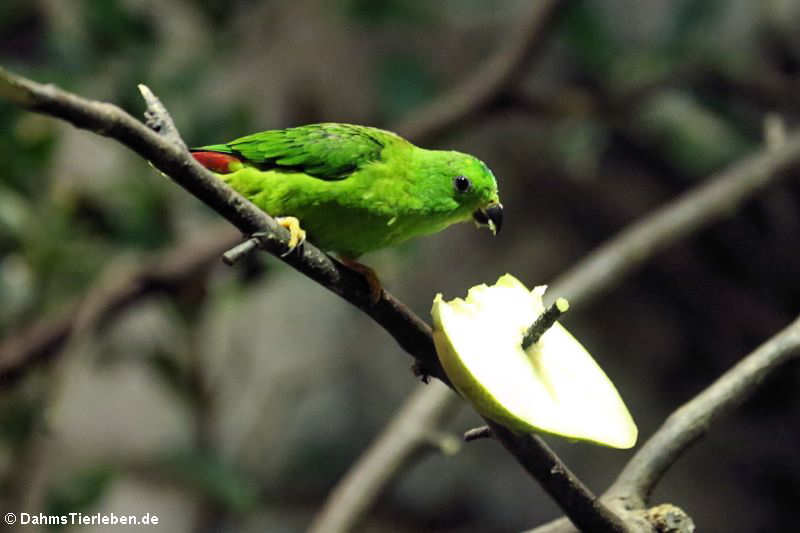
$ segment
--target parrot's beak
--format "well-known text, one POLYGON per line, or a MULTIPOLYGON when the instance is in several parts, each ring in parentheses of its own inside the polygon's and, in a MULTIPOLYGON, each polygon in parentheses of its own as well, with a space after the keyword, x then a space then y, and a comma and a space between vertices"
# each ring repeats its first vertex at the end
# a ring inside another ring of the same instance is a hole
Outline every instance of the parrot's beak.
POLYGON ((476 210, 473 214, 473 218, 476 222, 478 226, 488 226, 494 235, 495 234, 499 233, 501 229, 503 220, 503 206, 498 202, 488 205, 487 207, 476 210))

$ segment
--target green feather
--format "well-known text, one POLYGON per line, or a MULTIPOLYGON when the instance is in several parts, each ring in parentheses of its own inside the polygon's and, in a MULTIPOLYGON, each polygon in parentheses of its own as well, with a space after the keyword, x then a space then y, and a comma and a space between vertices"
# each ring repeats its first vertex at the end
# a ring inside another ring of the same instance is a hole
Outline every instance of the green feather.
POLYGON ((379 159, 382 151, 388 144, 408 142, 393 133, 375 128, 347 124, 323 123, 281 130, 272 130, 245 136, 225 144, 200 147, 194 150, 214 151, 239 155, 253 165, 264 170, 275 168, 284 168, 298 170, 319 178, 329 180, 343 179, 364 164, 379 159))
POLYGON ((235 155, 243 160, 244 168, 219 176, 262 209, 274 216, 295 216, 307 233, 310 241, 323 249, 353 258, 370 251, 402 242, 412 237, 437 232, 451 224, 469 220, 475 211, 499 203, 496 180, 487 166, 475 157, 457 152, 428 150, 417 147, 393 133, 375 128, 347 124, 325 123, 280 130, 273 130, 246 136, 227 143, 200 147, 195 151, 214 151, 235 155), (455 177, 468 177, 470 186, 466 192, 455 187, 455 177))

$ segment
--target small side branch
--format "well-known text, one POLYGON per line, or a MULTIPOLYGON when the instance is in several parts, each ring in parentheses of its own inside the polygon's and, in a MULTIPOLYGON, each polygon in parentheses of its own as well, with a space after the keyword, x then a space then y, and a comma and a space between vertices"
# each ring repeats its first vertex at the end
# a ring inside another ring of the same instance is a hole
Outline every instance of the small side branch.
POLYGON ((463 436, 463 440, 466 442, 470 442, 475 440, 492 438, 491 429, 487 426, 480 426, 466 431, 463 436))
POLYGON ((553 326, 558 319, 568 310, 569 305, 566 299, 562 298, 558 298, 555 302, 548 307, 535 321, 526 332, 522 340, 522 346, 523 350, 527 350, 531 345, 535 344, 548 329, 553 326))
POLYGON ((146 104, 147 108, 145 112, 145 124, 152 130, 157 133, 165 140, 184 150, 188 148, 179 133, 178 130, 166 108, 157 96, 144 84, 139 84, 138 88, 146 104))
POLYGON ((232 266, 244 257, 248 255, 257 249, 259 245, 258 239, 253 237, 246 240, 238 244, 234 247, 226 251, 223 255, 223 260, 227 265, 232 266))

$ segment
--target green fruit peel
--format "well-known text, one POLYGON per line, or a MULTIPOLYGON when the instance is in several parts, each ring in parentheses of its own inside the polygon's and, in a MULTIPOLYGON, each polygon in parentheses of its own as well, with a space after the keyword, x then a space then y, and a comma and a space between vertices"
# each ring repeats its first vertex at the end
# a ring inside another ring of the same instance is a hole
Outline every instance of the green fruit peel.
POLYGON ((517 432, 542 432, 623 449, 634 447, 638 433, 635 423, 613 384, 583 346, 562 326, 557 322, 526 350, 522 350, 522 339, 526 330, 544 310, 542 299, 546 286, 539 286, 530 291, 515 277, 507 274, 500 277, 494 286, 478 285, 469 290, 466 299, 457 298, 447 303, 439 293, 433 303, 434 340, 438 356, 445 371, 459 393, 470 402, 480 414, 517 432))

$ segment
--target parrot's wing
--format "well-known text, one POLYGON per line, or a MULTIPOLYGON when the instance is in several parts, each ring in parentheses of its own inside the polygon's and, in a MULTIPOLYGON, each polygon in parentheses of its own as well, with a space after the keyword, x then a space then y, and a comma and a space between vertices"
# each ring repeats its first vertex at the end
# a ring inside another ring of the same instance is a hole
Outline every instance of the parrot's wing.
POLYGON ((201 147, 196 149, 234 154, 242 157, 251 163, 264 169, 275 168, 295 169, 310 175, 327 180, 336 180, 345 178, 365 163, 379 159, 382 151, 389 142, 406 142, 391 132, 363 126, 333 123, 324 123, 279 130, 271 130, 246 136, 224 144, 201 147))

